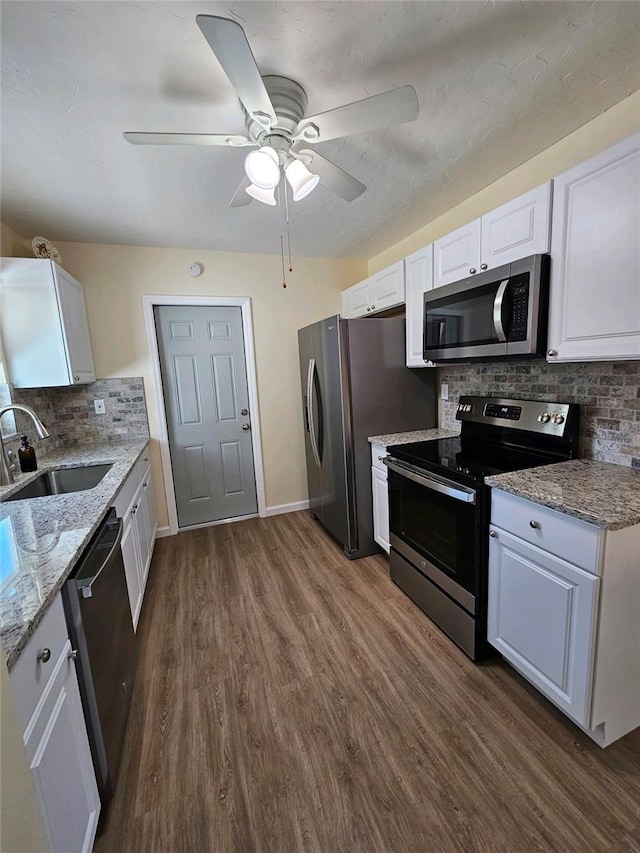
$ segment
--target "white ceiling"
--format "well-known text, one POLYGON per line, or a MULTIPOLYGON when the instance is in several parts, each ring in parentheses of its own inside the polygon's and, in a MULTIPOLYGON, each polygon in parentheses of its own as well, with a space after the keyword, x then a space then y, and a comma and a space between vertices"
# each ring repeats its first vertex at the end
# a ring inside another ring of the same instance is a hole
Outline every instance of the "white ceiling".
POLYGON ((291 2, 1 2, 2 124, 2 219, 24 236, 43 234, 51 239, 276 253, 280 250, 278 212, 259 203, 233 210, 227 206, 243 174, 243 149, 129 145, 121 137, 124 130, 224 133, 244 132, 243 114, 234 92, 194 21, 197 13, 220 14, 237 19, 244 27, 262 74, 275 73, 297 79, 307 90, 310 114, 410 83, 418 93, 421 111, 417 122, 322 144, 317 150, 367 184, 367 192, 349 205, 322 187, 291 208, 293 254, 370 257, 555 142, 640 87, 640 2, 291 2))

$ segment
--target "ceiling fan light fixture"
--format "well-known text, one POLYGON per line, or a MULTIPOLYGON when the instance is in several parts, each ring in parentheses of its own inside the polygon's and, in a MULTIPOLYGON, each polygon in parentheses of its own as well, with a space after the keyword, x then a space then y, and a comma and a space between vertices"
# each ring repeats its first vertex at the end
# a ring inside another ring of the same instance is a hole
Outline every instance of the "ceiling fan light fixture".
POLYGON ((298 201, 302 200, 312 192, 318 184, 320 179, 318 175, 312 173, 300 160, 294 159, 285 167, 285 176, 293 191, 293 200, 298 201))
POLYGON ((276 206, 275 192, 275 188, 262 188, 253 184, 245 189, 247 194, 256 200, 261 202, 270 206, 276 206))
POLYGON ((277 153, 271 148, 266 146, 257 150, 251 151, 245 159, 245 171, 248 178, 256 187, 267 190, 275 188, 278 184, 281 176, 280 174, 279 159, 277 153))

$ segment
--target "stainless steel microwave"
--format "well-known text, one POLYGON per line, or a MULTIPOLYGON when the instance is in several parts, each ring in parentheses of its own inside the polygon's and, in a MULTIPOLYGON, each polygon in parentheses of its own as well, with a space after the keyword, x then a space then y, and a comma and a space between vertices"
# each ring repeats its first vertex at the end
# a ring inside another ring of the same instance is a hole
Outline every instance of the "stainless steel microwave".
POLYGON ((424 296, 424 359, 437 362, 460 361, 509 357, 527 357, 544 356, 546 348, 550 259, 548 255, 537 254, 427 292, 424 296))

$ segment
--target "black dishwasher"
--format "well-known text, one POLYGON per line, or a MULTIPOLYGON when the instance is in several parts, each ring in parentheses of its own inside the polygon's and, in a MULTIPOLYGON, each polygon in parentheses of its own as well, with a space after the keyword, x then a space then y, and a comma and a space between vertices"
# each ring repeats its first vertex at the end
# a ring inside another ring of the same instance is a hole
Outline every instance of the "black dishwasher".
POLYGON ((112 508, 87 547, 63 588, 63 601, 71 641, 76 653, 77 673, 94 766, 104 814, 106 805, 113 795, 120 763, 136 668, 136 647, 121 548, 122 522, 112 508))

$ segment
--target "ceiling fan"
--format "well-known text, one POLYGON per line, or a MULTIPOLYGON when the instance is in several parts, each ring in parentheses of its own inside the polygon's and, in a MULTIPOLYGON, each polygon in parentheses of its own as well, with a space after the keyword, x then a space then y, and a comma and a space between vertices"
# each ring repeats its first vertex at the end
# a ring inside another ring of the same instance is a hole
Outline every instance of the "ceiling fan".
POLYGON ((275 206, 275 189, 281 181, 281 166, 296 202, 307 196, 320 182, 346 201, 352 201, 365 191, 366 186, 308 146, 338 138, 416 119, 419 112, 417 94, 411 85, 398 88, 315 115, 306 116, 307 98, 305 90, 295 80, 273 75, 262 77, 243 29, 236 21, 218 16, 197 15, 196 22, 237 93, 245 111, 247 135, 219 134, 125 132, 123 137, 132 144, 187 144, 254 148, 245 159, 245 177, 230 202, 231 207, 244 206, 254 199, 275 206))

